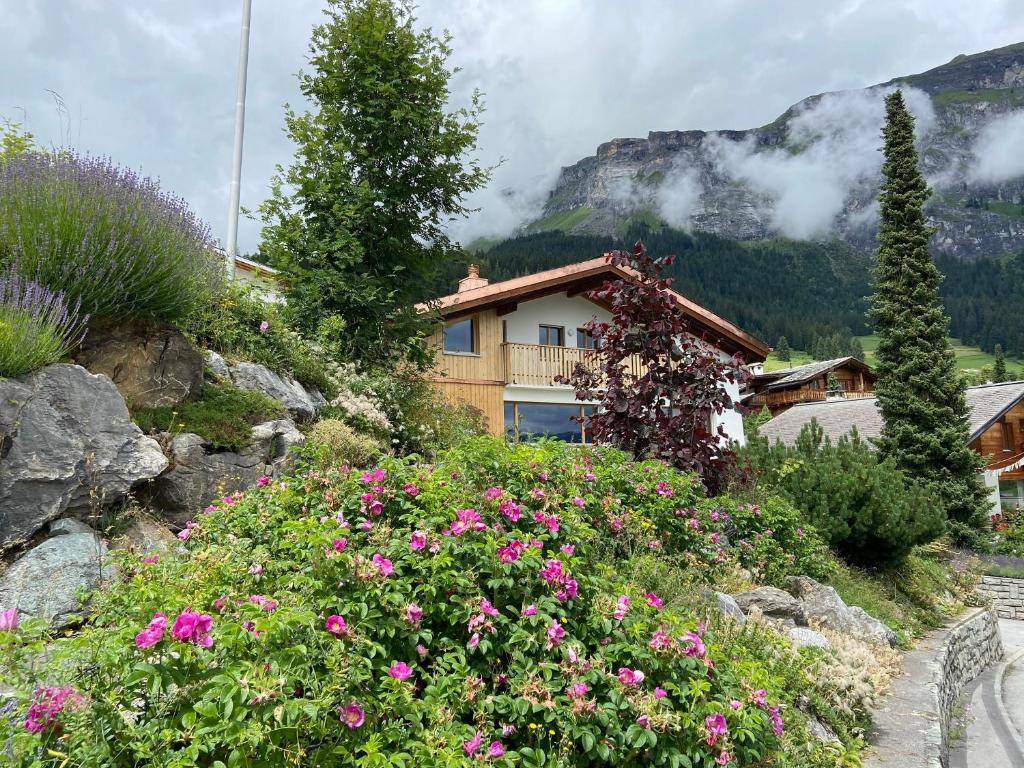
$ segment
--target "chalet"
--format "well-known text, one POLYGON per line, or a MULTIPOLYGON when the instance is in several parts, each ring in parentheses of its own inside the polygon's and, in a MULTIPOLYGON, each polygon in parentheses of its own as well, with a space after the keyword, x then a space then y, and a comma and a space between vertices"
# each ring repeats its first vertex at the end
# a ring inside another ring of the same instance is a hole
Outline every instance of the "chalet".
POLYGON ((797 403, 818 402, 833 398, 858 398, 870 396, 873 392, 876 376, 868 365, 853 357, 845 357, 831 360, 814 362, 807 364, 760 374, 754 377, 748 390, 750 394, 744 398, 744 404, 758 411, 766 405, 773 416, 797 403))
MULTIPOLYGON (((631 269, 610 265, 604 256, 596 259, 491 284, 473 264, 459 284, 457 292, 420 306, 421 311, 436 310, 444 321, 432 336, 439 375, 434 381, 451 401, 462 401, 482 411, 492 434, 551 435, 572 442, 586 441, 580 424, 572 420, 594 406, 577 401, 571 387, 555 383, 557 375, 568 376, 595 342, 583 327, 592 318, 610 322, 611 313, 587 294, 609 280, 637 278, 631 269)), ((675 292, 676 309, 687 317, 692 332, 716 347, 724 360, 739 352, 749 366, 763 363, 771 348, 741 329, 675 292)), ((743 442, 742 418, 737 411, 728 411, 715 418, 732 440, 743 442)), ((731 385, 733 398, 738 400, 739 391, 731 385)))
MULTIPOLYGON (((987 459, 984 473, 985 485, 989 488, 993 514, 1003 508, 1024 508, 1024 381, 967 387, 966 396, 969 412, 969 446, 987 459)), ((883 423, 876 398, 866 398, 798 404, 781 413, 760 428, 760 433, 771 440, 793 445, 804 426, 815 419, 826 435, 835 441, 855 427, 862 438, 871 439, 880 436, 883 423)))

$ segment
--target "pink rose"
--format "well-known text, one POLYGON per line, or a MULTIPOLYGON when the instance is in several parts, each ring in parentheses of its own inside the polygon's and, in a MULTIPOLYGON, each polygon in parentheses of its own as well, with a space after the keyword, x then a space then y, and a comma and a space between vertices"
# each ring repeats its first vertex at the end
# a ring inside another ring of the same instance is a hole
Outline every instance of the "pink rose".
POLYGON ((363 710, 356 701, 352 701, 341 711, 340 718, 341 722, 351 729, 355 729, 361 727, 365 720, 365 714, 363 710))
POLYGON ((621 684, 630 686, 639 685, 645 678, 645 674, 639 670, 635 670, 625 667, 619 669, 617 678, 621 684))
POLYGON ((153 618, 147 627, 136 635, 135 642, 138 649, 146 649, 155 645, 162 640, 166 629, 167 619, 165 613, 159 612, 154 614, 153 618))
POLYGON ((343 636, 347 631, 347 626, 344 618, 339 615, 329 615, 324 626, 328 632, 338 637, 343 636))
POLYGON ((415 603, 409 603, 406 609, 406 618, 408 622, 415 625, 419 623, 423 615, 423 609, 415 603))
POLYGON ((407 663, 400 661, 398 661, 391 664, 388 671, 389 676, 399 681, 406 681, 412 676, 413 672, 412 668, 407 663))
POLYGON ((185 611, 176 618, 172 628, 172 636, 179 641, 187 642, 200 647, 209 648, 213 643, 213 638, 209 635, 212 628, 212 617, 208 615, 190 611, 185 611))
POLYGON ((7 608, 0 611, 0 631, 8 632, 12 632, 18 628, 19 624, 19 617, 16 609, 12 608, 7 608))

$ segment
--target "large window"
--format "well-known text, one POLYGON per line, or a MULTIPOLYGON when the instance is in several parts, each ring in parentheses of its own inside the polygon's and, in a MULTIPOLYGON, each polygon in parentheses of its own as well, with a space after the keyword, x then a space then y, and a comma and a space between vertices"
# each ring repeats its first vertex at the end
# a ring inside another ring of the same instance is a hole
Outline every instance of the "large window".
POLYGON ((476 318, 469 318, 446 325, 443 331, 443 348, 445 353, 466 354, 478 354, 476 318))
POLYGON ((564 346, 564 327, 559 326, 547 325, 543 324, 539 326, 539 344, 551 346, 564 346))
POLYGON ((584 443, 584 434, 583 425, 576 419, 592 411, 592 406, 582 406, 575 404, 561 404, 514 402, 506 402, 504 412, 506 433, 513 439, 528 441, 542 437, 549 437, 572 443, 584 443))
POLYGON ((591 349, 595 349, 597 346, 597 341, 591 332, 583 328, 578 328, 576 331, 576 342, 578 348, 591 349))
POLYGON ((999 480, 999 487, 1001 507, 1004 509, 1024 509, 1024 481, 1020 480, 999 480))

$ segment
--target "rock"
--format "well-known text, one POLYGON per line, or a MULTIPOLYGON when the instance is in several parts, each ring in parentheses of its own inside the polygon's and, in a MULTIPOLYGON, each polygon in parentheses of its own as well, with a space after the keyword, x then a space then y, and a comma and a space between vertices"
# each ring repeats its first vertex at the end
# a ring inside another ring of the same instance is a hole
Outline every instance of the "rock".
POLYGON ((261 364, 241 362, 230 367, 231 379, 237 387, 250 390, 257 390, 280 402, 291 412, 301 420, 312 420, 325 403, 323 397, 319 396, 320 405, 302 385, 296 381, 284 378, 261 364))
POLYGON ((741 626, 745 624, 746 620, 746 616, 732 596, 726 593, 718 592, 714 593, 718 611, 725 616, 731 619, 741 626))
POLYGON ((840 740, 834 731, 815 717, 809 717, 807 721, 808 732, 820 741, 828 743, 839 743, 840 740))
POLYGON ((792 627, 787 630, 787 634, 795 648, 807 647, 807 646, 827 649, 832 646, 827 639, 823 635, 816 631, 805 627, 792 627))
POLYGON ((0 553, 25 540, 56 518, 120 501, 130 489, 160 474, 168 463, 156 441, 146 436, 131 421, 122 396, 106 376, 91 374, 80 366, 61 364, 49 366, 26 376, 0 381, 0 553))
POLYGON ((230 369, 224 358, 219 354, 211 350, 206 350, 205 355, 206 365, 215 376, 230 380, 230 369))
POLYGON ((97 535, 95 530, 81 521, 70 518, 63 518, 50 522, 49 527, 49 532, 51 536, 70 534, 85 533, 97 535))
POLYGON ((290 420, 281 419, 256 425, 252 428, 250 445, 240 452, 213 452, 201 436, 191 433, 182 433, 173 438, 170 448, 172 468, 153 483, 149 504, 160 518, 180 527, 213 501, 221 496, 253 487, 260 476, 282 471, 290 464, 290 447, 302 444, 304 437, 290 420))
POLYGON ((116 570, 106 561, 107 549, 94 532, 86 533, 68 533, 51 538, 34 547, 13 563, 0 579, 0 606, 16 608, 21 618, 43 618, 54 628, 64 627, 80 621, 85 607, 78 598, 81 590, 93 590, 116 576, 116 570))
POLYGON ((823 585, 806 576, 791 576, 786 581, 786 587, 789 593, 799 599, 807 618, 807 623, 813 627, 821 627, 852 636, 863 641, 887 645, 894 647, 896 643, 896 634, 881 622, 871 616, 860 607, 846 605, 833 587, 823 585))
POLYGON ((146 554, 152 552, 167 552, 179 549, 180 543, 174 534, 166 527, 151 517, 144 515, 138 515, 131 520, 125 529, 112 546, 115 549, 127 548, 140 554, 146 554))
POLYGON ((175 405, 186 399, 198 397, 203 383, 203 357, 180 332, 168 325, 154 321, 136 320, 91 330, 75 357, 75 361, 93 373, 103 374, 110 378, 128 403, 134 406, 148 408, 175 405))
POLYGON ((765 586, 754 590, 738 594, 734 596, 736 602, 745 613, 749 613, 752 607, 757 607, 764 616, 776 619, 791 620, 797 624, 805 625, 806 621, 803 609, 798 601, 788 593, 776 588, 765 586))

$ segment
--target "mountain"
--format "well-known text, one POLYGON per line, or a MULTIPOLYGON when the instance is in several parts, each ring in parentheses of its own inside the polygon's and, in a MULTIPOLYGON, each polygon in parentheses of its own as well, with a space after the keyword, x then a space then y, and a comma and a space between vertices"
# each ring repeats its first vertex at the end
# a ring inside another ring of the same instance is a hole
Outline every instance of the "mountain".
POLYGON ((710 233, 736 240, 758 240, 780 235, 799 240, 828 240, 838 237, 863 252, 874 248, 884 93, 900 86, 917 120, 922 167, 934 192, 926 208, 936 232, 931 243, 935 253, 968 261, 1003 255, 1024 248, 1024 60, 1024 43, 978 54, 959 56, 943 66, 868 88, 812 96, 796 104, 770 124, 748 130, 650 132, 646 138, 616 138, 599 146, 595 154, 563 169, 539 219, 526 227, 526 233, 554 230, 575 234, 619 236, 636 221, 710 233))

